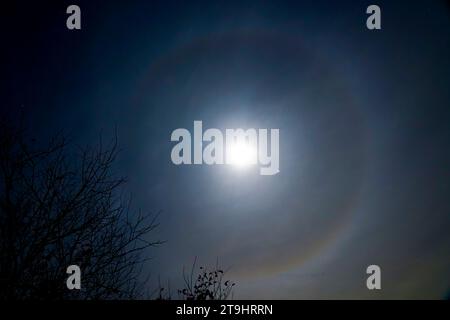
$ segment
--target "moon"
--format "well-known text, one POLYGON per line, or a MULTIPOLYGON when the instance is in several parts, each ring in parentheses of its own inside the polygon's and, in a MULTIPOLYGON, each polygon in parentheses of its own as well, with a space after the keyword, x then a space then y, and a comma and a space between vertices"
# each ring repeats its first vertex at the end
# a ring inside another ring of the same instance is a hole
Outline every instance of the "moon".
POLYGON ((237 141, 227 145, 227 163, 237 168, 243 169, 248 167, 257 163, 257 149, 248 142, 241 141, 237 141))

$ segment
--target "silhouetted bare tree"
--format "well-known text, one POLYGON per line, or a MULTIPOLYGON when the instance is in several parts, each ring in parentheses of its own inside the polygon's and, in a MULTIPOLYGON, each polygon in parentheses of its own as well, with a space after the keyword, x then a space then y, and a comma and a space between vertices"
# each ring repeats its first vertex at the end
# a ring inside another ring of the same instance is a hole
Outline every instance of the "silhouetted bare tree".
POLYGON ((5 123, 0 123, 0 299, 126 299, 139 297, 140 288, 140 270, 146 258, 145 249, 160 243, 150 241, 145 237, 156 227, 155 216, 130 211, 130 204, 120 193, 125 179, 114 177, 110 171, 117 154, 117 139, 105 147, 101 141, 95 147, 80 149, 73 153, 69 150, 67 140, 63 138, 56 138, 45 148, 35 146, 23 131, 5 123), (68 290, 66 286, 66 267, 72 264, 80 266, 82 274, 81 290, 68 290))

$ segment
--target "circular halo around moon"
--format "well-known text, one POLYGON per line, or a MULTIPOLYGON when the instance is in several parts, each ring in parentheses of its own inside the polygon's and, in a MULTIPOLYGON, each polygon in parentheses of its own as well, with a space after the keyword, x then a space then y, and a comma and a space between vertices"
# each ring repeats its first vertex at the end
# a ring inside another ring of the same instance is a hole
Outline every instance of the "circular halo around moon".
MULTIPOLYGON (((166 142, 171 130, 191 124, 195 120, 203 120, 204 127, 241 128, 239 127, 280 128, 280 173, 272 178, 246 174, 246 181, 238 181, 223 174, 220 179, 198 178, 206 184, 196 183, 197 195, 205 197, 202 206, 194 206, 177 222, 185 227, 180 236, 190 240, 192 234, 200 233, 212 241, 191 240, 179 244, 187 249, 200 248, 202 253, 221 258, 233 267, 233 273, 238 276, 263 275, 290 269, 317 255, 338 239, 351 219, 363 179, 365 159, 365 129, 362 115, 341 77, 332 69, 333 65, 306 48, 299 37, 261 31, 218 34, 203 38, 192 39, 150 65, 147 75, 137 90, 137 114, 153 121, 164 121, 168 128, 166 142)), ((172 187, 176 188, 179 179, 186 179, 188 167, 177 177, 168 177, 172 187)), ((211 176, 220 173, 221 169, 212 167, 201 169, 211 176)))

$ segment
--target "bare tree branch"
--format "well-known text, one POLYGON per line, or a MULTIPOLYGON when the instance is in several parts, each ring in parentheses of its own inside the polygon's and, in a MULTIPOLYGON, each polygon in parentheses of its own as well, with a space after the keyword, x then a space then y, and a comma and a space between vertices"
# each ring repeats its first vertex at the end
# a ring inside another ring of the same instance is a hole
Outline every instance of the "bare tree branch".
POLYGON ((112 175, 112 167, 117 155, 117 137, 106 147, 101 140, 96 147, 80 149, 78 154, 72 155, 67 140, 62 136, 57 136, 46 148, 38 148, 29 141, 24 131, 2 123, 0 129, 0 299, 126 299, 138 297, 141 289, 139 275, 143 264, 148 258, 147 249, 162 242, 149 239, 149 235, 157 226, 156 215, 147 215, 140 212, 133 213, 130 208, 130 200, 125 202, 120 192, 126 179, 112 175), (65 287, 66 267, 72 264, 78 264, 82 271, 82 289, 71 291, 65 287))

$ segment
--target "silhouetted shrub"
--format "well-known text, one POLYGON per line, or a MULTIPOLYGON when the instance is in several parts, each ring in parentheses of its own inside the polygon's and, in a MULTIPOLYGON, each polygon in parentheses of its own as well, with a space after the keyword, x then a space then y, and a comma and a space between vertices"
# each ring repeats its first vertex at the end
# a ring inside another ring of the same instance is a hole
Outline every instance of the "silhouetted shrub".
MULTIPOLYGON (((219 267, 218 261, 212 270, 209 270, 201 266, 197 269, 196 264, 196 258, 189 273, 183 268, 183 275, 184 287, 178 290, 178 299, 185 300, 225 300, 231 297, 235 283, 225 279, 225 271, 219 267)), ((160 283, 158 290, 158 300, 170 300, 173 298, 169 287, 167 290, 160 283)))

